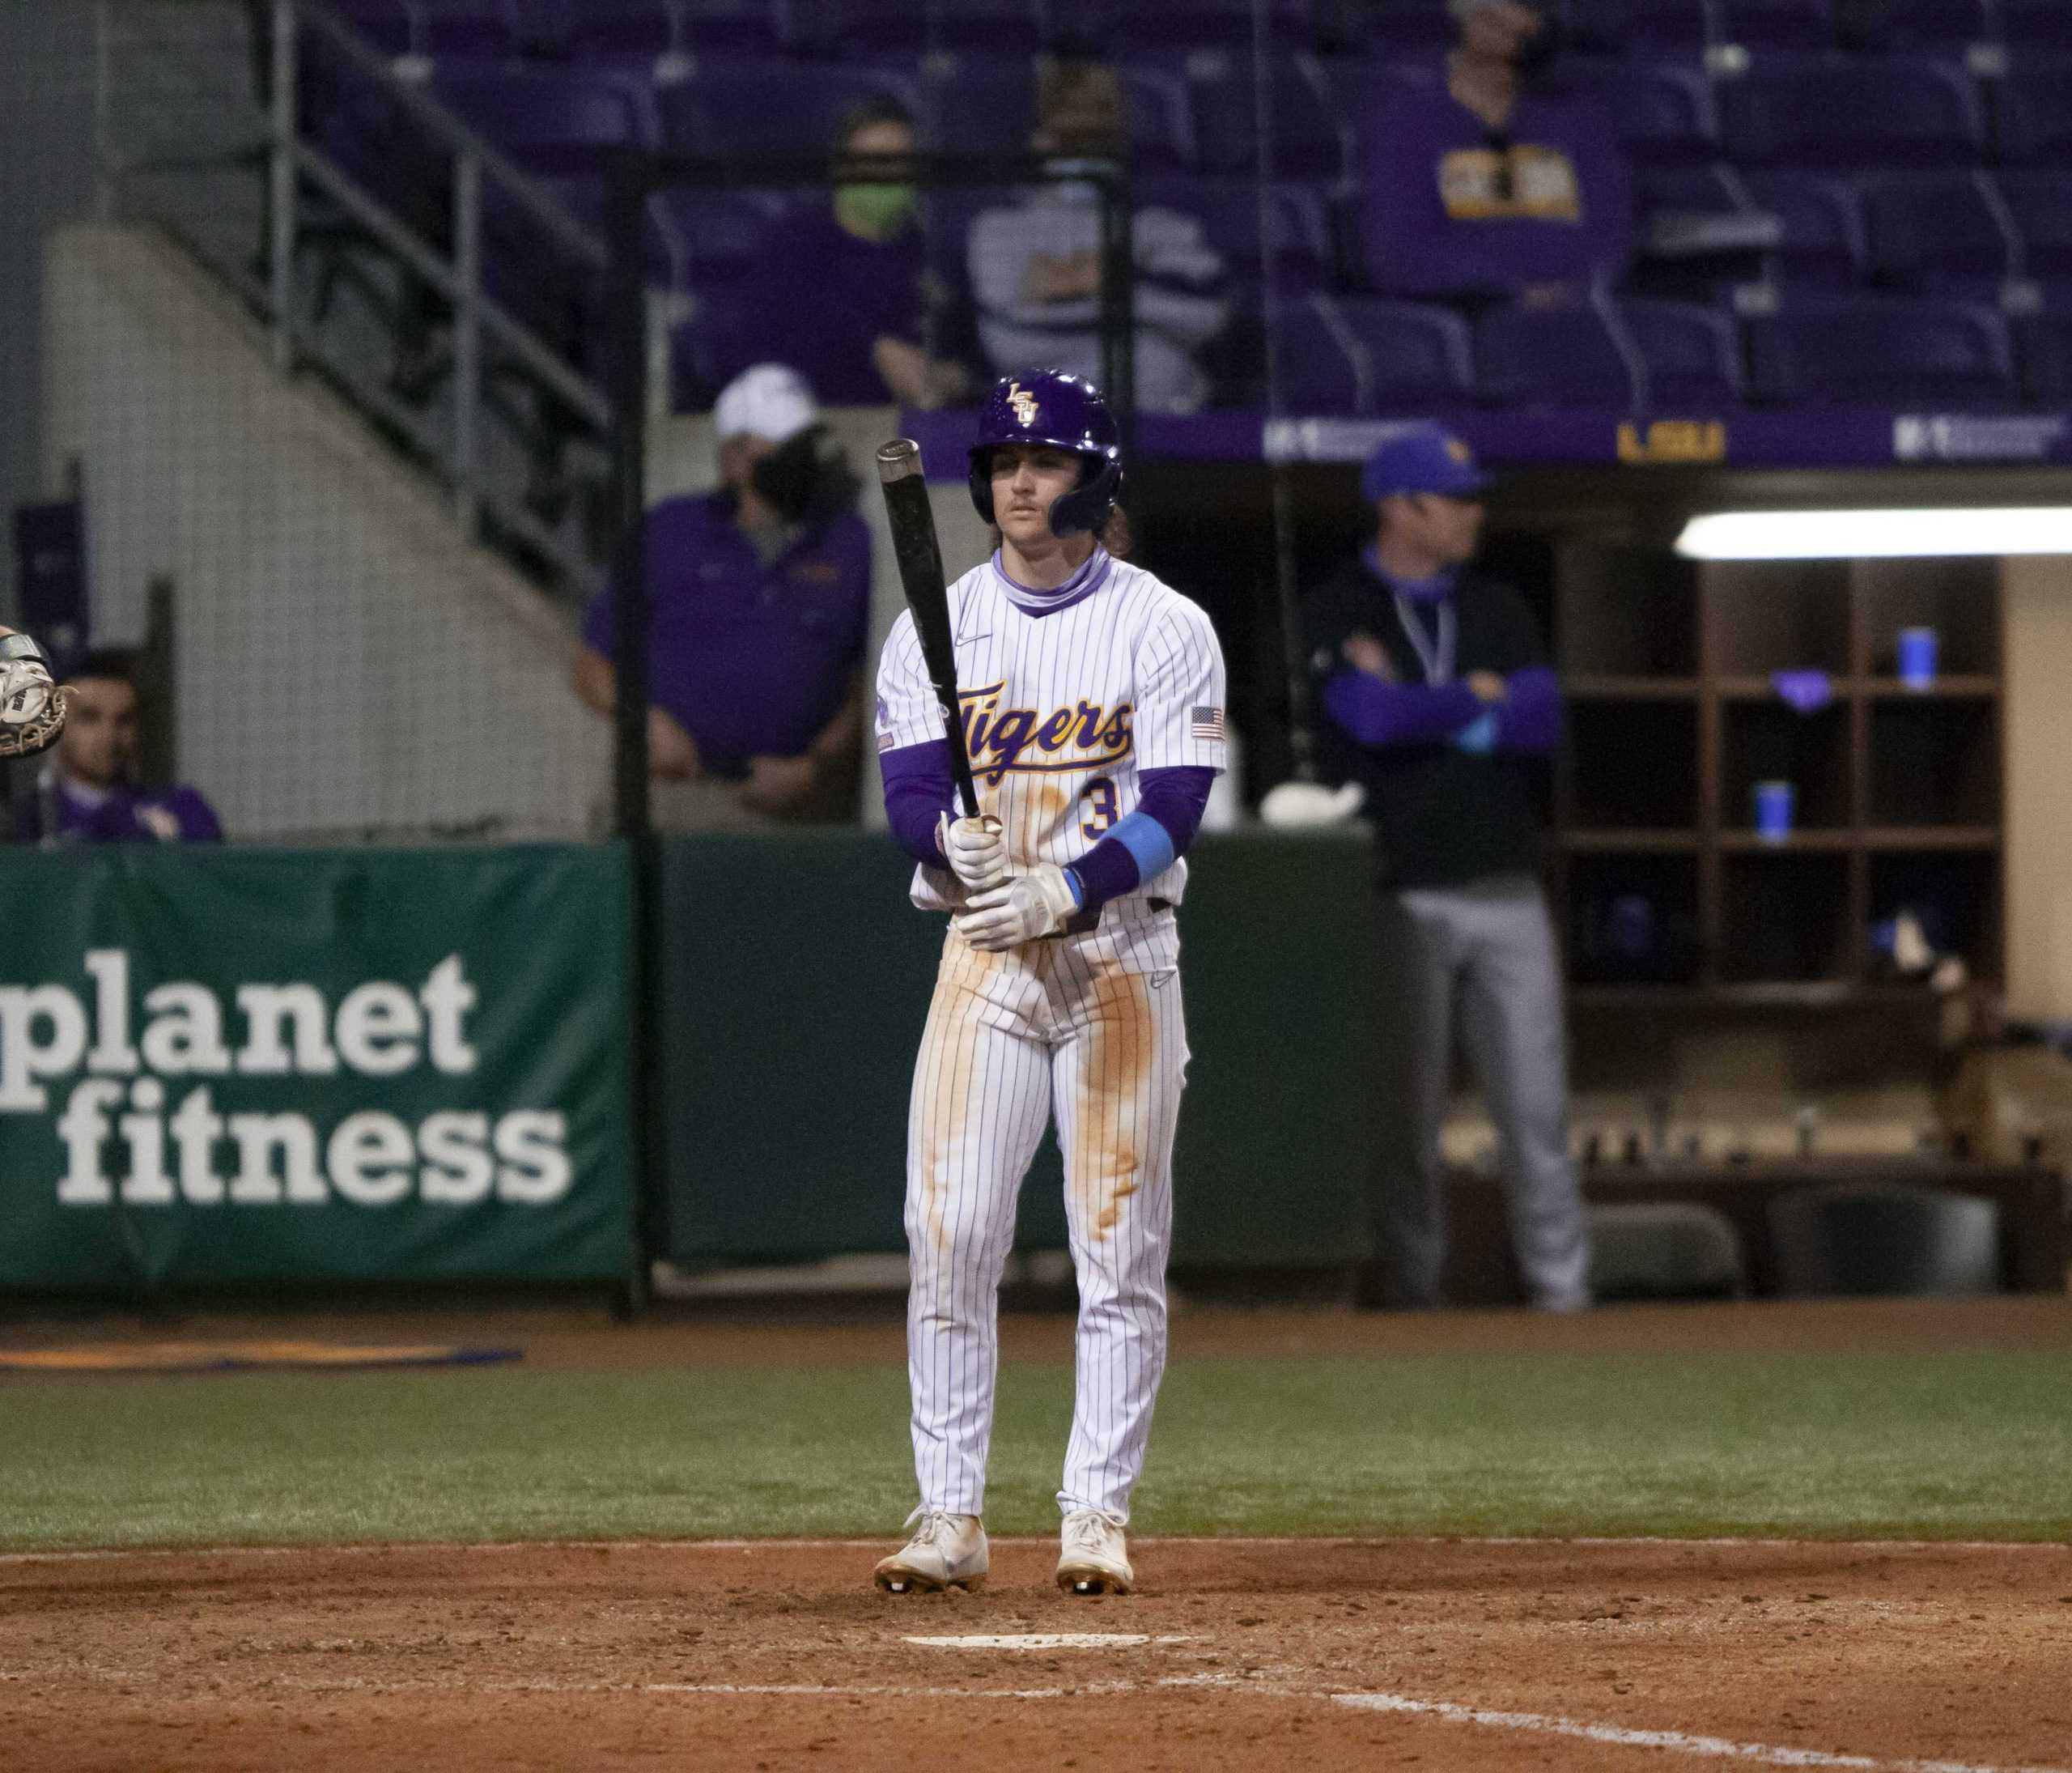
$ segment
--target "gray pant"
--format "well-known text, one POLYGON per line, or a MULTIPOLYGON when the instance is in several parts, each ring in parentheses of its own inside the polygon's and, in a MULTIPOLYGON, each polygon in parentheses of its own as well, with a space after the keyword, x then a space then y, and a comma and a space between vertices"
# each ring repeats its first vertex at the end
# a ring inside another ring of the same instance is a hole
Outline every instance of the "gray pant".
POLYGON ((1380 899, 1381 1015, 1385 1093, 1373 1200, 1387 1302, 1414 1308, 1438 1303, 1446 1242, 1445 1182, 1440 1147, 1456 1023, 1496 1126, 1514 1248, 1531 1303, 1545 1309, 1573 1309, 1587 1304, 1588 1244, 1579 1184, 1569 1151, 1565 1043, 1556 949, 1548 910, 1535 881, 1503 876, 1455 887, 1384 891, 1380 899))

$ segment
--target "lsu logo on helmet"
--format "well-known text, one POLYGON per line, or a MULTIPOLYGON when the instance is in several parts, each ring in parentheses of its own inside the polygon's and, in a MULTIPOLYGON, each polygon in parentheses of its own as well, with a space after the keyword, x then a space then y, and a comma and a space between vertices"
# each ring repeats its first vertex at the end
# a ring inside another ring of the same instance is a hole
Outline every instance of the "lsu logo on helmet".
POLYGON ((1036 423, 1039 410, 1038 402, 1034 394, 1021 389, 1018 381, 1010 381, 1004 398, 1013 409, 1019 423, 1025 427, 1033 426, 1036 423))

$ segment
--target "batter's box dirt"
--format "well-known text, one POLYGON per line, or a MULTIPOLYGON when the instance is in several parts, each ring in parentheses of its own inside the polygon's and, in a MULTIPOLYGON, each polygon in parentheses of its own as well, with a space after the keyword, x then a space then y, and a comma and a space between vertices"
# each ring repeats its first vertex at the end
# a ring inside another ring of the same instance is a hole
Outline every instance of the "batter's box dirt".
POLYGON ((1656 1770, 1714 1761, 1926 1773, 1926 1767, 2072 1768, 2072 1551, 2066 1548, 1656 1543, 1142 1541, 1136 1543, 1140 1593, 1077 1602, 1055 1592, 1048 1543, 996 1541, 993 1586, 982 1595, 889 1599, 870 1585, 876 1543, 423 1548, 23 1558, 0 1561, 0 1766, 61 1773, 83 1769, 547 1768, 640 1767, 912 1768, 951 1754, 960 1768, 1267 1769, 1293 1766, 1656 1770))

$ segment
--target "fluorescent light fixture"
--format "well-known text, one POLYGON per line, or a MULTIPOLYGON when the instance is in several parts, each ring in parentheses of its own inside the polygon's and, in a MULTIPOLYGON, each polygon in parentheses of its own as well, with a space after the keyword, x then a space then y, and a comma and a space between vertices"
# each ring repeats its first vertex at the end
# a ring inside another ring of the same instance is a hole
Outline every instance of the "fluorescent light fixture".
POLYGON ((2072 555, 2072 507, 1854 509, 1790 512, 1729 512, 1690 518, 1675 546, 1678 554, 1702 560, 1749 560, 2036 555, 2072 555))

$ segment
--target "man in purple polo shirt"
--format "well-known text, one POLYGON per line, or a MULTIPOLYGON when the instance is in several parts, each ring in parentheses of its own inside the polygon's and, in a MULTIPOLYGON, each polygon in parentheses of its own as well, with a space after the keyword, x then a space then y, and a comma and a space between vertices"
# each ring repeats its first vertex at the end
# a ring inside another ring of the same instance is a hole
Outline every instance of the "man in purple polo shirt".
MULTIPOLYGON (((768 363, 748 369, 723 391, 715 410, 722 485, 711 493, 664 500, 648 513, 651 767, 656 825, 679 831, 854 820, 860 755, 861 674, 870 597, 870 538, 853 507, 858 483, 830 444, 809 389, 790 368, 768 363)), ((572 681, 578 696, 597 712, 609 716, 616 699, 609 592, 587 609, 572 681)))
POLYGON ((70 716, 57 748, 39 776, 34 795, 18 810, 18 840, 51 844, 144 842, 220 842, 224 834, 216 814, 197 790, 187 785, 145 789, 133 784, 138 749, 138 698, 129 655, 110 649, 87 653, 66 678, 70 716))
POLYGON ((1631 177, 1607 108, 1593 94, 1540 85, 1534 77, 1554 45, 1554 23, 1545 0, 1450 0, 1462 36, 1441 77, 1422 71, 1374 83, 1363 131, 1363 232, 1366 264, 1375 289, 1391 295, 1465 300, 1515 297, 1543 304, 1582 298, 1594 283, 1622 278, 1633 252, 1631 177))

